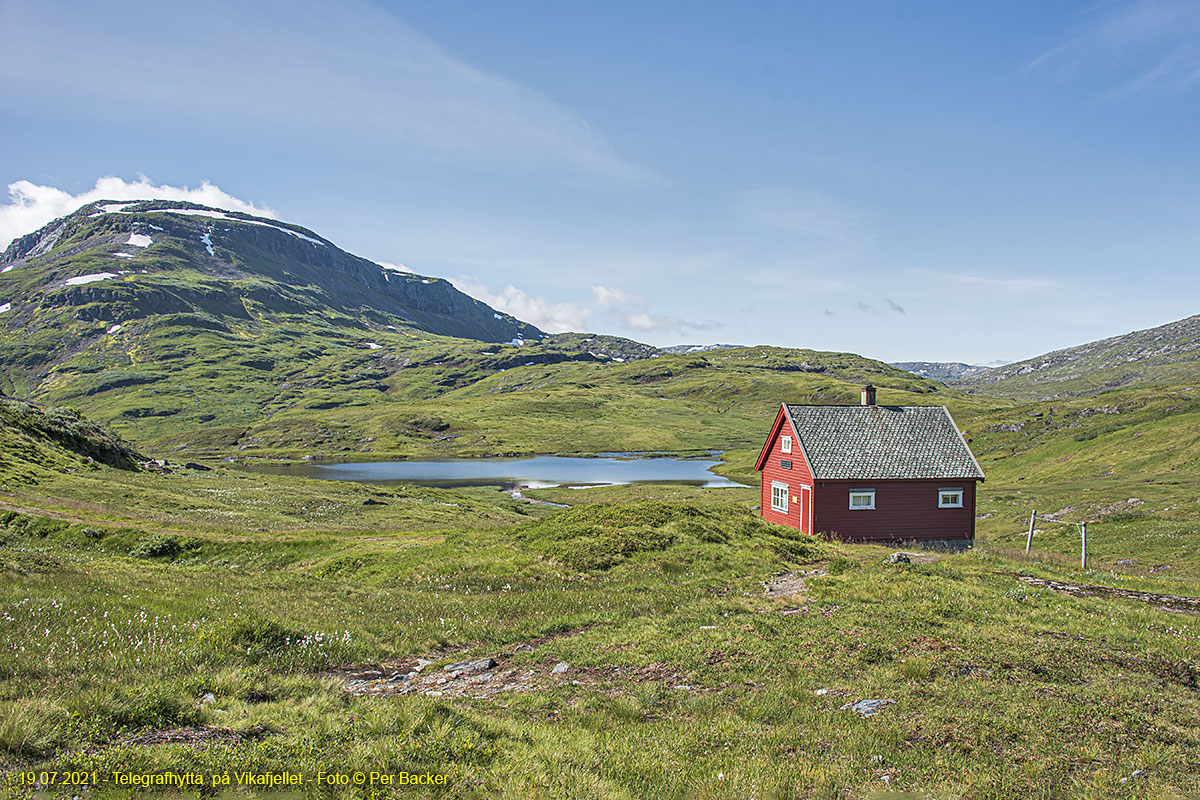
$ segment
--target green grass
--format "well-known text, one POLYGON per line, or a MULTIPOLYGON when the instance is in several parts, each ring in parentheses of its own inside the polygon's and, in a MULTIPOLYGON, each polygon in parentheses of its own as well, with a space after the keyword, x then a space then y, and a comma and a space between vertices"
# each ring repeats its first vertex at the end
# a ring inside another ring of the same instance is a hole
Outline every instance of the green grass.
MULTIPOLYGON (((1190 620, 1131 600, 1072 597, 1034 589, 1016 580, 1018 572, 1098 582, 1048 553, 1030 561, 1004 554, 1012 543, 999 531, 974 552, 927 565, 886 565, 882 548, 826 544, 762 522, 751 513, 752 491, 640 486, 542 492, 576 498, 576 507, 550 515, 490 491, 384 490, 243 474, 123 475, 82 514, 82 499, 58 501, 86 522, 10 514, 3 530, 0 636, 0 762, 7 768, 308 771, 325 768, 447 773, 452 789, 435 797, 847 797, 891 788, 923 796, 1174 797, 1197 792, 1197 628, 1190 620), (563 632, 512 658, 543 676, 560 660, 585 681, 485 699, 347 697, 324 670, 431 653, 436 665, 470 655, 512 653, 516 644, 563 632), (265 491, 273 494, 252 520, 263 532, 207 517, 185 499, 207 489, 229 491, 232 506, 265 491), (206 725, 231 730, 234 743, 136 745, 128 739, 152 731, 206 725), (770 600, 759 583, 782 569, 822 569, 835 574, 811 579, 801 597, 770 600), (840 706, 872 696, 897 701, 877 717, 861 719, 840 706), (343 505, 327 516, 304 517, 299 509, 319 497, 343 505), (164 534, 151 507, 171 501, 177 534, 164 534), (395 491, 388 506, 351 506, 382 491, 395 491), (145 492, 145 504, 116 513, 117 499, 145 492)), ((1165 547, 1182 534, 1138 519, 1101 524, 1140 547, 1165 547)), ((1171 583, 1176 593, 1200 593, 1194 573, 1171 583)))

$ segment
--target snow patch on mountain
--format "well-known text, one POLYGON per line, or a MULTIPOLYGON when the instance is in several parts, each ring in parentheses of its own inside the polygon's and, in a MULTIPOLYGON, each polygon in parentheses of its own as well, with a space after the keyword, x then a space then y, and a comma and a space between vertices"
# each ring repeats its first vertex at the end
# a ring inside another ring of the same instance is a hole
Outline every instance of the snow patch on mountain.
POLYGON ((5 313, 11 310, 12 306, 11 302, 4 302, 0 307, 0 313, 5 313))
POLYGON ((102 272, 69 278, 65 281, 66 285, 73 286, 81 285, 111 279, 117 277, 116 273, 102 272))
POLYGON ((210 256, 215 256, 211 239, 211 231, 206 231, 201 238, 201 240, 210 256))
POLYGON ((135 233, 131 233, 125 244, 140 248, 145 248, 152 244, 153 240, 149 236, 135 233))

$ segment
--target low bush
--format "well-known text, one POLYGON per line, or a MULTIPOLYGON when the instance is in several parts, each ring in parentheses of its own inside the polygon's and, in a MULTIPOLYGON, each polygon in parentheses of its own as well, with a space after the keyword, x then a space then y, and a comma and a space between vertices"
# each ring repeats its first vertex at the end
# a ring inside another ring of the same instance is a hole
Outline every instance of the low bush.
POLYGON ((138 541, 129 554, 135 558, 175 558, 184 549, 176 536, 167 534, 153 534, 138 541))

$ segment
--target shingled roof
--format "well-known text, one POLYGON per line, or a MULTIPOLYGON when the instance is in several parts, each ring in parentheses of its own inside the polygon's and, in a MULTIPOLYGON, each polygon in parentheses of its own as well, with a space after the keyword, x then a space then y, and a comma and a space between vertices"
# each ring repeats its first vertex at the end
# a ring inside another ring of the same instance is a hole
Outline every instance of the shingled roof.
POLYGON ((839 480, 924 479, 946 479, 985 478, 983 473, 946 408, 939 406, 834 406, 784 405, 815 479, 839 480))

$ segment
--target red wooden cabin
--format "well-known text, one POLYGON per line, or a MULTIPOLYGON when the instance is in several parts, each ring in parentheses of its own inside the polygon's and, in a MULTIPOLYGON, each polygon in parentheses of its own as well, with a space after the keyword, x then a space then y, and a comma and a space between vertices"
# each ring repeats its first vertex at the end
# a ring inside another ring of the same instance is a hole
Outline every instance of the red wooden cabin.
POLYGON ((761 517, 811 534, 826 533, 843 541, 888 543, 915 542, 928 546, 963 549, 974 541, 976 484, 985 477, 945 406, 876 406, 874 386, 865 386, 861 406, 782 405, 755 467, 761 474, 761 517))

